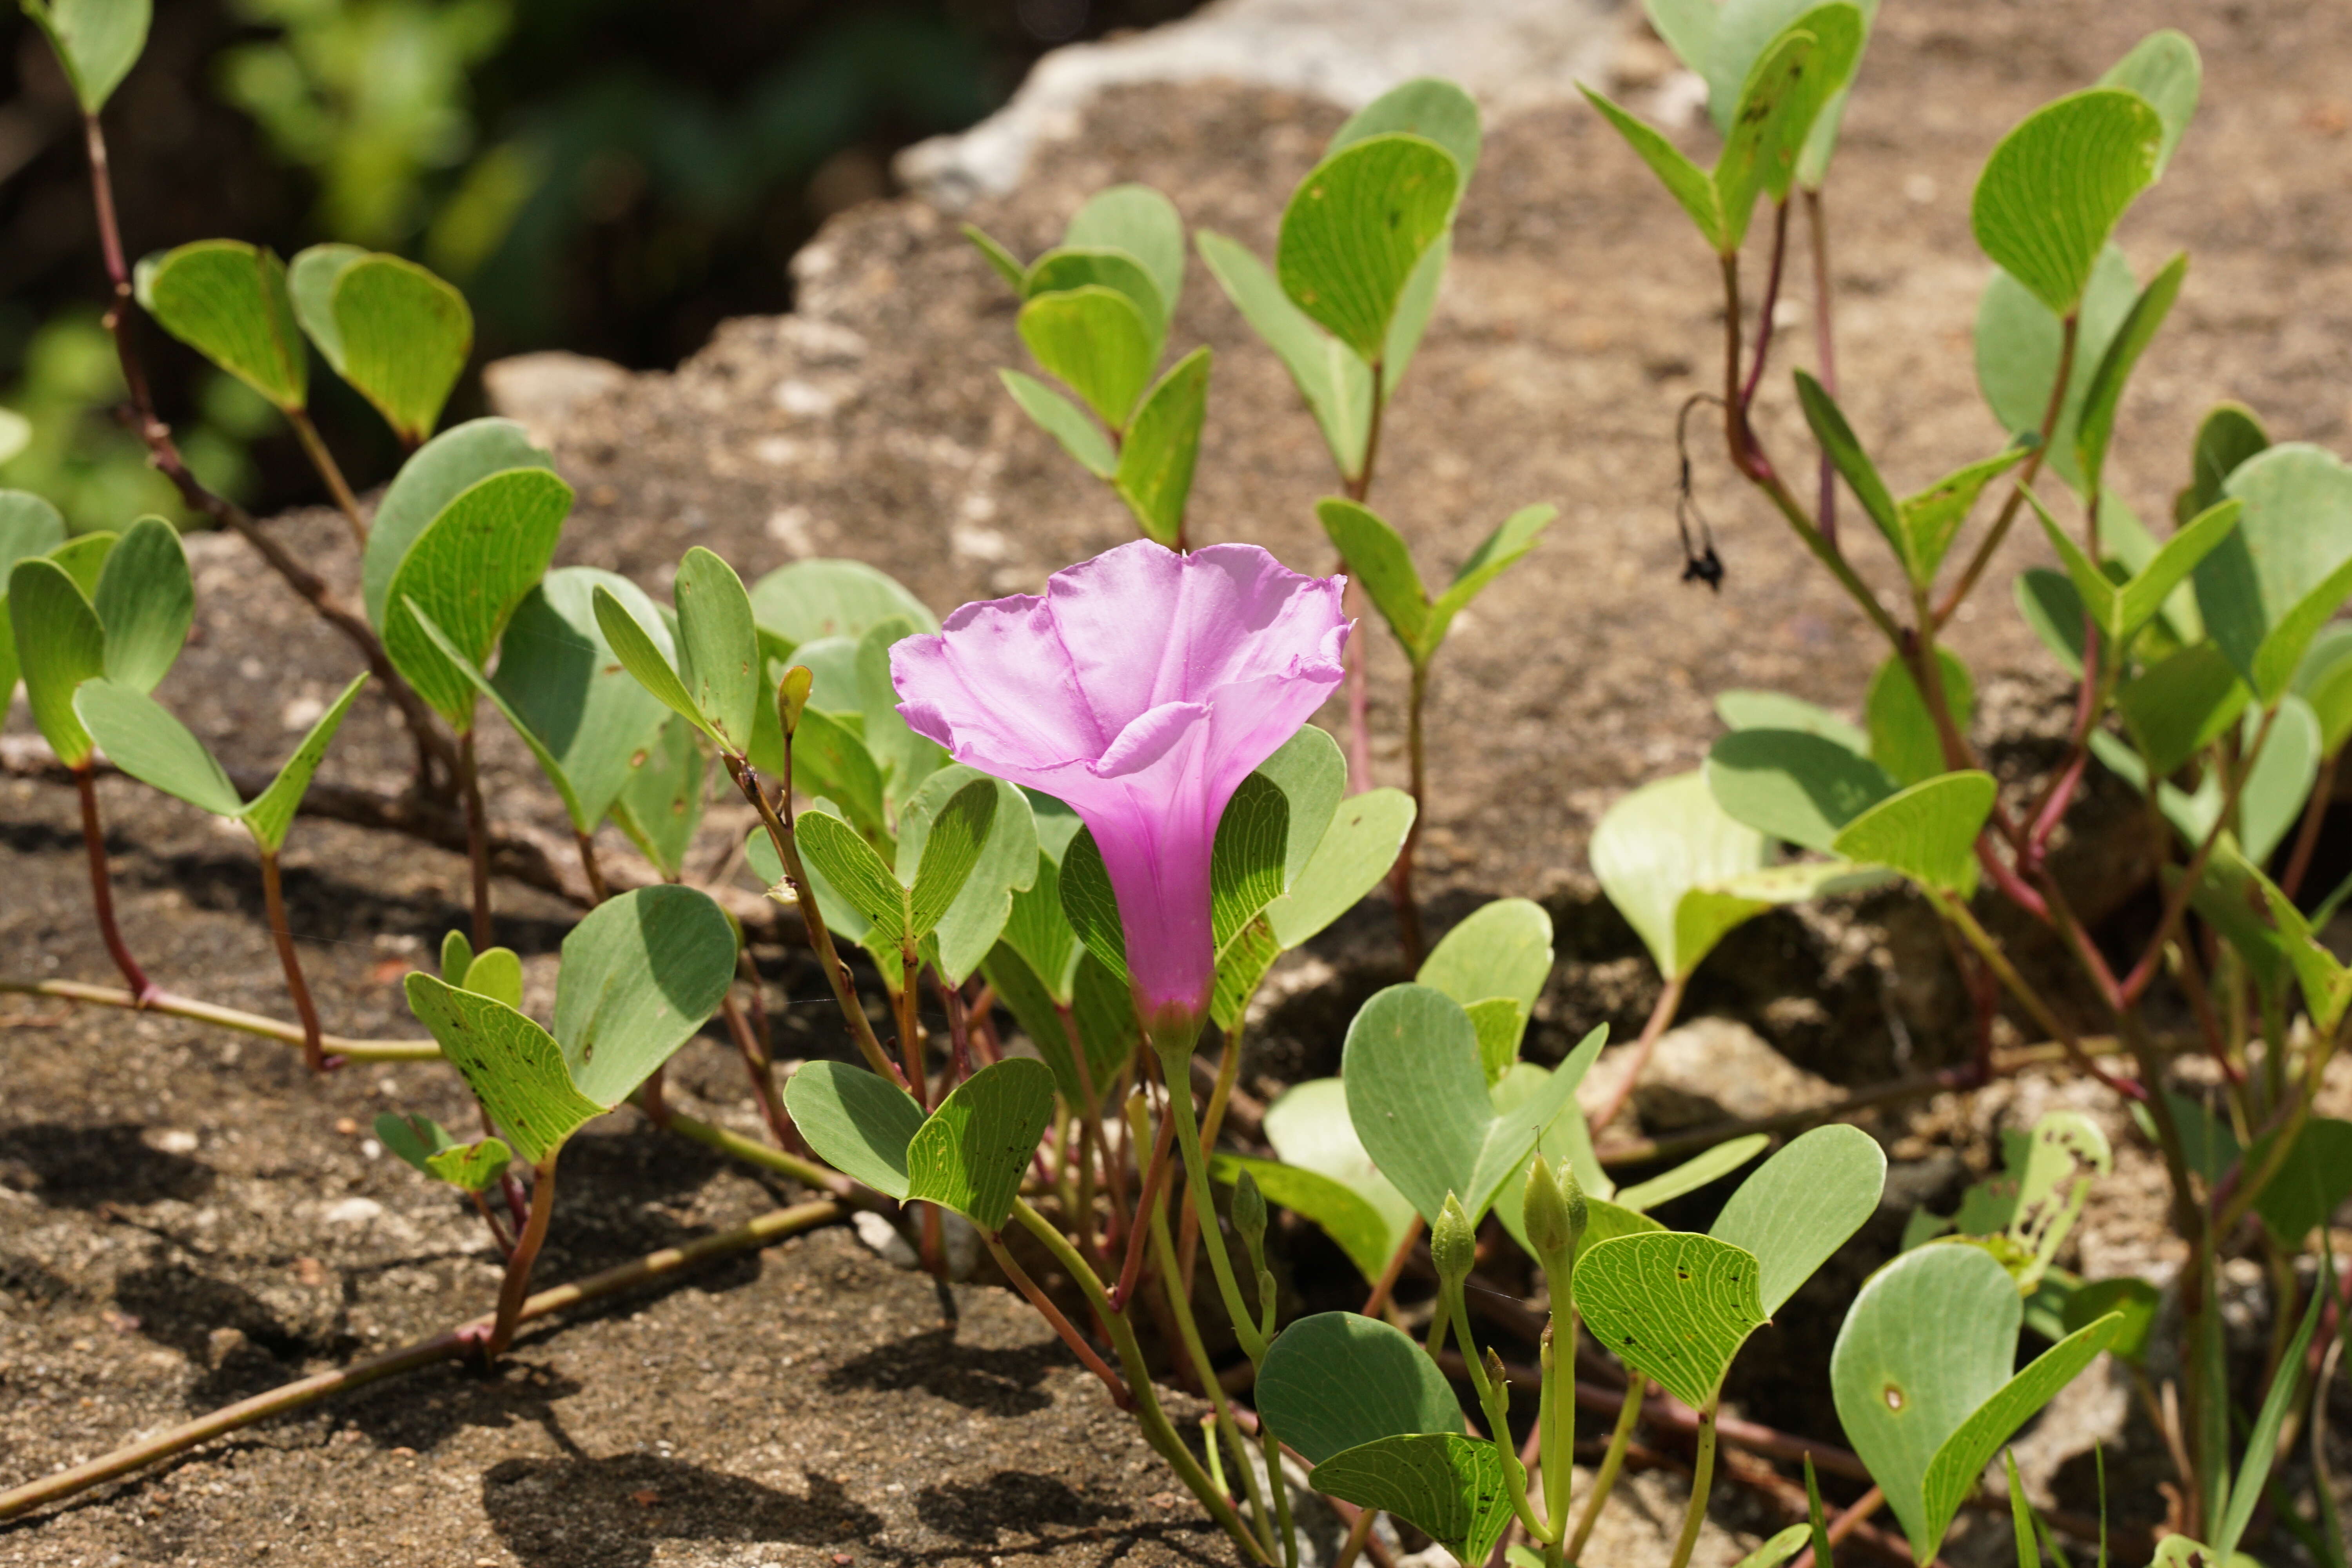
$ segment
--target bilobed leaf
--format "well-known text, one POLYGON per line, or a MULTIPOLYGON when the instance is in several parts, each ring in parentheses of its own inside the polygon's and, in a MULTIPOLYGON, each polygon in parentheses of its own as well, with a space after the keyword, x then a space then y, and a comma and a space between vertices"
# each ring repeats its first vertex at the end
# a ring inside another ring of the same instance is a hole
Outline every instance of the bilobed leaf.
POLYGON ((1858 862, 1885 866, 1931 889, 1965 894, 1973 890, 1977 868, 1972 847, 1992 807, 1996 786, 1991 775, 1975 770, 1946 773, 1911 786, 1882 801, 1842 829, 1832 846, 1833 852, 1858 862))
POLYGON ((1435 142, 1412 133, 1392 132, 1368 137, 1332 153, 1306 177, 1286 207, 1277 245, 1276 271, 1285 294, 1369 363, 1381 358, 1402 293, 1425 251, 1444 231, 1462 184, 1462 173, 1453 155, 1435 142))
POLYGON ((1653 782, 1619 799, 1603 815, 1588 846, 1591 865, 1611 901, 1642 937, 1660 972, 1671 979, 1687 975, 1735 921, 1713 917, 1686 926, 1683 919, 1690 895, 1767 866, 1769 848, 1763 833, 1727 814, 1711 793, 1706 774, 1693 772, 1653 782))
POLYGON ((1271 271, 1246 247, 1213 231, 1200 230, 1194 239, 1201 257, 1234 307, 1283 362, 1316 419, 1340 473, 1350 479, 1361 472, 1372 404, 1371 376, 1366 363, 1318 325, 1286 295, 1271 271))
POLYGON ((1339 807, 1304 867, 1292 877, 1288 892, 1267 906, 1264 914, 1277 943, 1286 951, 1300 946, 1359 903, 1388 874, 1415 816, 1412 798, 1402 790, 1382 787, 1348 797, 1339 807))
POLYGON ((362 596, 370 622, 381 630, 386 624, 392 582, 408 551, 430 524, 463 492, 492 475, 516 468, 553 468, 551 454, 532 445, 523 426, 508 418, 486 417, 465 422, 434 437, 406 459, 386 489, 373 520, 362 565, 362 596))
POLYGON ((1897 502, 1897 513, 1905 541, 1903 552, 1914 574, 1915 583, 1929 584, 1986 486, 2015 467, 2027 455, 2023 447, 2012 447, 1991 458, 1964 467, 1929 488, 1897 502))
POLYGON ((2049 310, 2063 317, 2079 307, 2095 262, 2121 215, 2153 178, 2163 139, 2163 123, 2156 110, 2134 91, 2100 87, 2062 98, 2031 115, 2006 135, 1988 160, 1972 198, 1971 225, 1979 245, 1994 263, 2023 284, 2049 310))
MULTIPOLYGON (((1263 1124, 1266 1139, 1286 1167, 1326 1179, 1360 1201, 1376 1220, 1379 1236, 1360 1247, 1370 1267, 1363 1269, 1368 1282, 1377 1279, 1417 1218, 1412 1204, 1381 1173, 1358 1137, 1349 1113, 1345 1087, 1340 1078, 1310 1079, 1287 1089, 1268 1106, 1263 1124)), ((1328 1229, 1331 1224, 1318 1215, 1309 1215, 1328 1229)), ((1270 1200, 1288 1203, 1266 1188, 1270 1200)), ((1362 1268, 1356 1247, 1349 1254, 1362 1268)))
POLYGON ((509 1006, 421 973, 411 973, 404 980, 407 1003, 515 1150, 534 1166, 543 1164, 581 1125, 613 1108, 583 1095, 567 1074, 563 1050, 545 1029, 509 1006))
POLYGON ((1381 1438, 1332 1457, 1314 1468, 1307 1479, 1318 1492, 1391 1513, 1420 1529, 1465 1563, 1483 1563, 1513 1518, 1513 1508, 1495 1444, 1449 1433, 1403 1435, 1381 1438))
POLYGON ((2160 140, 2150 179, 2159 178, 2195 112, 2201 83, 2201 63, 2195 44, 2181 31, 2167 28, 2147 35, 2099 79, 2098 86, 2125 89, 2139 95, 2157 111, 2161 124, 2160 140))
POLYGON ((1738 1350, 1766 1318, 1759 1299, 1759 1261, 1745 1248, 1707 1237, 1669 1231, 1620 1237, 1592 1247, 1578 1261, 1576 1300, 1597 1344, 1696 1408, 1709 1405, 1738 1350))
POLYGON ((1172 549, 1181 533, 1196 462, 1212 362, 1211 350, 1204 346, 1184 357, 1148 391, 1127 432, 1113 470, 1107 475, 1148 536, 1172 549))
POLYGON ((2175 256, 2140 293, 2100 358, 2087 386, 2074 440, 2077 464, 2089 489, 2097 489, 2125 386, 2136 363, 2160 328, 2180 289, 2188 269, 2188 257, 2184 251, 2175 256))
POLYGON ((338 245, 314 247, 296 257, 292 308, 302 327, 341 377, 377 408, 403 440, 413 446, 429 437, 472 347, 472 316, 462 292, 421 266, 404 258, 338 245))
MULTIPOLYGON (((1890 656, 1874 673, 1864 701, 1871 758, 1896 783, 1909 785, 1945 771, 1946 763, 1939 730, 1911 672, 1899 658, 1890 656)), ((1957 731, 1965 737, 1973 717, 1974 683, 1967 668, 1954 653, 1940 645, 1937 648, 1939 682, 1947 710, 1957 731)))
POLYGON ((905 616, 919 633, 938 633, 940 619, 912 593, 882 571, 857 560, 819 558, 795 562, 764 574, 749 589, 756 625, 792 647, 823 637, 859 638, 876 625, 896 616, 905 616))
POLYGON ((1317 504, 1317 515, 1340 553, 1351 577, 1365 589, 1412 660, 1418 663, 1427 655, 1424 636, 1430 616, 1429 599, 1404 541, 1392 526, 1358 501, 1328 497, 1317 504))
POLYGON ((1112 431, 1122 431, 1152 374, 1157 346, 1142 314, 1126 295, 1097 284, 1033 298, 1024 304, 1016 321, 1020 335, 1040 365, 1076 392, 1112 431))
MULTIPOLYGON (((1707 1185, 1755 1158, 1771 1141, 1767 1134, 1748 1134, 1724 1142, 1659 1175, 1619 1189, 1613 1200, 1621 1206, 1638 1214, 1707 1185)), ((1756 1247, 1738 1237, 1717 1236, 1754 1251, 1756 1247)), ((1768 1316, 1773 1306, 1768 1298, 1768 1316)))
POLYGON ((1817 705, 1782 693, 1766 690, 1730 689, 1717 694, 1714 705, 1718 717, 1728 730, 1767 729, 1801 731, 1828 740, 1858 755, 1868 755, 1869 739, 1863 730, 1817 705))
POLYGON ((794 1071, 783 1089, 786 1109, 814 1152, 834 1168, 890 1197, 905 1200, 908 1193, 908 1146, 925 1117, 921 1108, 905 1089, 866 1069, 845 1062, 809 1061, 794 1071))
POLYGON ((986 1234, 1001 1230, 1018 1195, 1021 1180, 1054 1113, 1054 1077, 1041 1061, 1012 1057, 983 1068, 961 1083, 913 1134, 907 1147, 908 1198, 934 1202, 964 1215, 986 1234))
POLYGON ((1801 409, 1815 437, 1868 516, 1893 548, 1898 561, 1914 582, 1921 581, 1919 564, 1913 557, 1910 537, 1904 527, 1894 498, 1832 396, 1813 376, 1801 369, 1793 373, 1801 409))
POLYGON ((1724 222, 1722 250, 1736 250, 1745 236, 1758 195, 1785 201, 1795 178, 1798 163, 1822 108, 1849 82, 1863 45, 1864 21, 1857 6, 1839 1, 1810 9, 1782 30, 1758 58, 1744 80, 1714 175, 1724 222))
POLYGON ((1431 654, 1443 640, 1454 617, 1472 602, 1482 590, 1534 548, 1544 530, 1558 517, 1558 507, 1539 503, 1517 510, 1483 541, 1433 604, 1424 637, 1431 654))
MULTIPOLYGON (((2039 436, 2062 354, 2062 320, 2021 281, 2005 271, 1996 270, 1981 296, 1974 330, 1975 362, 1980 392, 2006 436, 2028 441, 2039 436)), ((2045 467, 2080 492, 2084 482, 2076 464, 2074 434, 2091 378, 2140 290, 2121 248, 2111 244, 2099 253, 2079 306, 2076 352, 2045 457, 2045 467)))
POLYGON ((702 546, 694 546, 682 558, 672 591, 677 613, 677 678, 721 749, 741 754, 749 745, 757 709, 763 696, 760 652, 750 600, 739 577, 725 561, 702 546))
POLYGON ((545 574, 573 498, 572 488, 548 470, 530 467, 495 474, 459 493, 412 544, 392 582, 383 634, 386 654, 426 701, 460 731, 471 726, 477 689, 433 646, 416 623, 414 611, 423 611, 478 666, 488 658, 519 603, 545 574))
POLYGON ((10 573, 5 605, 28 701, 37 726, 61 763, 78 768, 89 760, 93 742, 74 711, 74 694, 82 682, 105 675, 105 635, 98 616, 79 586, 62 566, 46 556, 18 561, 10 573))
POLYGON ((521 1007, 523 975, 519 954, 509 948, 494 946, 475 956, 466 968, 462 988, 500 1002, 519 1011, 521 1007))
POLYGON ((1578 89, 1615 129, 1658 177, 1696 224, 1710 248, 1719 253, 1737 248, 1738 239, 1727 240, 1725 209, 1717 183, 1662 134, 1580 82, 1578 89))
POLYGON ((24 0, 24 10, 47 37, 58 55, 84 113, 96 117, 142 55, 151 22, 151 0, 24 0))
POLYGON ((1073 216, 1064 233, 1065 247, 1122 250, 1137 259, 1151 278, 1167 311, 1172 312, 1181 293, 1185 263, 1182 218, 1168 197, 1150 186, 1131 183, 1111 186, 1091 196, 1073 216))
POLYGON ((739 941, 732 922, 709 896, 692 888, 666 884, 633 889, 600 903, 563 939, 552 1029, 574 1083, 581 1091, 608 1108, 618 1104, 698 1030, 718 1007, 735 973, 739 941))
POLYGON ((610 809, 614 821, 665 877, 677 877, 700 820, 704 801, 708 764, 692 726, 674 715, 659 728, 652 743, 630 756, 628 775, 610 809))
POLYGON ((513 1156, 506 1142, 497 1137, 486 1137, 471 1143, 454 1146, 428 1156, 425 1165, 429 1175, 467 1192, 481 1192, 497 1184, 505 1173, 513 1156))
MULTIPOLYGON (((954 828, 960 837, 976 820, 985 820, 985 837, 960 888, 933 924, 926 954, 949 982, 961 984, 985 959, 1004 930, 1017 893, 1033 886, 1039 872, 1040 855, 1034 816, 1027 799, 1015 785, 987 778, 963 764, 954 764, 925 779, 900 814, 898 865, 922 868, 916 883, 918 898, 934 897, 938 889, 925 889, 924 878, 946 879, 953 870, 945 858, 935 864, 928 852, 932 824, 945 813, 957 813, 954 828), (985 784, 996 795, 992 810, 983 812, 964 792, 985 784)), ((950 845, 954 858, 963 854, 960 845, 950 845)))
POLYGON ((141 689, 102 678, 85 680, 75 692, 71 703, 78 719, 112 763, 131 776, 219 816, 236 817, 244 811, 243 800, 210 752, 171 712, 141 689))
POLYGON ((1462 1410, 1442 1371, 1412 1338, 1385 1321, 1350 1311, 1316 1313, 1287 1325, 1267 1351, 1254 1390, 1260 1414, 1279 1440, 1313 1465, 1380 1438, 1410 1434, 1460 1434, 1463 1426, 1462 1410))
POLYGON ((1757 729, 1738 731, 1718 740, 1710 750, 1705 772, 1709 790, 1725 814, 1771 837, 1828 853, 1843 826, 1895 793, 1896 785, 1876 763, 1832 740, 1800 731, 1757 729))
POLYGON ((1068 455, 1098 478, 1110 479, 1120 461, 1114 453, 1109 439, 1089 416, 1070 400, 1036 379, 1017 371, 1001 369, 997 374, 1009 394, 1036 425, 1057 442, 1068 455))
POLYGON ((1072 248, 1065 247, 1050 250, 1031 264, 1023 289, 1024 300, 1092 286, 1106 288, 1125 297, 1136 309, 1142 321, 1154 361, 1165 339, 1170 304, 1148 269, 1136 257, 1118 249, 1072 248))
POLYGON ((166 330, 282 410, 299 410, 305 405, 308 361, 289 294, 285 266, 273 252, 235 240, 198 240, 139 262, 134 283, 141 306, 166 330))
POLYGON ((1717 1239, 1746 1249, 1760 1260, 1759 1297, 1764 1316, 1774 1316, 1793 1294, 1876 1211, 1884 1187, 1886 1159, 1876 1141, 1852 1125, 1833 1124, 1811 1130, 1794 1140, 1752 1173, 1732 1195, 1708 1233, 1717 1239))
POLYGON ((499 666, 489 693, 527 742, 563 798, 576 830, 593 833, 631 775, 631 758, 652 745, 666 719, 664 705, 625 670, 597 624, 593 598, 600 589, 619 602, 667 660, 671 655, 671 637, 656 605, 635 584, 614 574, 586 566, 551 570, 518 606, 501 638, 499 666))
POLYGON ((152 691, 168 671, 184 646, 194 616, 194 585, 177 530, 159 517, 142 517, 122 534, 106 556, 91 600, 106 636, 105 667, 108 679, 141 691, 152 691))

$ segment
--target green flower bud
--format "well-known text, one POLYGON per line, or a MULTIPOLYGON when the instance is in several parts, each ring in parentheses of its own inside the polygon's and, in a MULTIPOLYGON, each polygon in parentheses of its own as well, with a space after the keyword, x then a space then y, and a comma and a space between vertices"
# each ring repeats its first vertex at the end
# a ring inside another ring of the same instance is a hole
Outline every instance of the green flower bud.
MULTIPOLYGON (((1572 1250, 1576 1240, 1568 1203, 1548 1163, 1539 1154, 1532 1160, 1524 1190, 1523 1211, 1526 1234, 1539 1260, 1554 1258, 1572 1250)), ((1583 1213, 1580 1193, 1575 1212, 1580 1222, 1583 1213)))
POLYGON ((1559 1165, 1557 1181, 1567 1208, 1569 1232, 1571 1247, 1580 1242, 1589 1228, 1590 1215, 1587 1199, 1570 1163, 1564 1159, 1559 1165))
POLYGON ((1266 1204, 1251 1173, 1244 1169, 1235 1183, 1230 1210, 1232 1223, 1254 1259, 1261 1255, 1268 1220, 1266 1204))
POLYGON ((1430 1248, 1433 1263, 1446 1289, 1456 1289, 1471 1271, 1475 1257, 1475 1237, 1466 1213, 1455 1196, 1449 1193, 1443 1210, 1431 1230, 1430 1248))

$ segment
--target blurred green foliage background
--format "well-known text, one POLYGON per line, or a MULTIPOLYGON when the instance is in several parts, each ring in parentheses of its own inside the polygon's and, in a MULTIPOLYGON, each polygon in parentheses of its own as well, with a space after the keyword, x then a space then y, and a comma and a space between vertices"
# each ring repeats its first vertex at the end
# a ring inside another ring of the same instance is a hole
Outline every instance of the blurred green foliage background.
MULTIPOLYGON (((890 193, 889 157, 911 141, 972 123, 1003 100, 1036 56, 1056 44, 1170 19, 1195 0, 162 0, 146 53, 105 117, 127 248, 135 256, 202 237, 239 237, 290 253, 335 239, 413 256, 465 289, 477 314, 476 360, 556 346, 640 366, 666 366, 692 353, 723 317, 790 308, 789 258, 832 213, 890 193)), ((0 403, 25 423, 0 422, 0 483, 50 495, 79 528, 121 527, 142 510, 178 515, 172 493, 110 416, 121 388, 99 315, 105 298, 79 127, 63 79, 35 31, 9 8, 0 69, 0 403)), ((144 340, 163 411, 205 481, 262 511, 319 499, 314 479, 275 416, 256 396, 150 329, 144 340)), ((379 423, 340 386, 322 389, 316 412, 355 484, 381 482, 399 456, 379 423)), ((478 411, 478 390, 467 385, 450 416, 478 411)))

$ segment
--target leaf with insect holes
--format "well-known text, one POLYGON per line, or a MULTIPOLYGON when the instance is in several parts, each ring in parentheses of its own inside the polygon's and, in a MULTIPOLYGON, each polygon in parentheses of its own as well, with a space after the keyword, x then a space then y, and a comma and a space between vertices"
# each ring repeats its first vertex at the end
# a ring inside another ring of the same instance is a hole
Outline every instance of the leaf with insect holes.
POLYGON ((1839 1, 1808 10, 1781 30, 1757 58, 1744 79, 1713 176, 1723 224, 1718 250, 1734 253, 1744 239, 1758 195, 1785 202, 1795 178, 1799 160, 1823 110, 1851 79, 1864 42, 1864 20, 1857 5, 1839 1))
POLYGON ((936 1203, 963 1215, 987 1235, 1000 1231, 1018 1197, 1020 1185, 1054 1112, 1055 1079, 1043 1062, 1011 1057, 984 1067, 960 1084, 915 1131, 907 1146, 908 1198, 936 1203))
POLYGON ((96 117, 141 57, 152 20, 152 0, 22 0, 26 15, 42 30, 58 56, 84 114, 96 117))
POLYGON ((1832 1384, 1841 1425, 1897 1517, 1919 1562, 1933 1558, 1961 1500, 2001 1442, 2106 1347, 2122 1323, 2114 1316, 2095 1320, 2012 1375, 2023 1305, 2011 1275, 1990 1254, 1972 1245, 1926 1246, 1902 1255, 1867 1281, 1849 1310, 1832 1356, 1832 1384))
POLYGON ((1367 363, 1318 324, 1288 298, 1275 276, 1255 255, 1234 240, 1202 229, 1194 236, 1198 253, 1234 306, 1284 363, 1318 425, 1339 473, 1351 479, 1360 474, 1364 461, 1373 403, 1372 379, 1367 363))
POLYGON ((1752 1252, 1706 1236, 1657 1231, 1619 1237, 1591 1247, 1577 1264, 1577 1303, 1596 1342, 1692 1406, 1704 1409, 1712 1403, 1732 1361, 1753 1331, 1767 1320, 1759 1299, 1759 1264, 1752 1252))
POLYGON ((1990 773, 1962 770, 1926 780, 1883 800, 1840 829, 1832 851, 1860 863, 1885 866, 1930 889, 1966 895, 1973 891, 1977 871, 1973 845, 1992 807, 1997 785, 1990 773))
POLYGON ((1148 536, 1172 549, 1181 536, 1197 458, 1212 361, 1211 351, 1203 346, 1179 361, 1146 395, 1131 423, 1108 478, 1148 536))
POLYGON ((83 681, 105 675, 106 638, 100 618, 84 592, 64 567, 47 556, 18 561, 10 572, 5 606, 28 702, 37 727, 60 762, 76 769, 89 763, 94 743, 73 709, 74 693, 83 681))
POLYGON ((386 624, 392 581, 418 537, 459 495, 481 480, 506 470, 525 467, 552 470, 551 455, 532 444, 523 426, 510 419, 484 417, 459 424, 436 437, 406 459, 380 500, 369 533, 362 571, 362 599, 371 623, 380 629, 386 624))
POLYGON ((1039 365, 1072 389, 1114 432, 1122 431, 1152 374, 1158 345, 1143 315, 1128 296, 1097 283, 1029 299, 1019 313, 1016 329, 1039 365))
POLYGON ((2006 135, 1989 158, 1972 195, 1971 227, 1990 259, 2021 282, 2049 310, 2063 317, 2079 307, 2098 257, 2125 210, 2153 179, 2165 132, 2160 115, 2144 98, 2123 89, 2096 88, 2061 98, 2028 117, 2006 135))
POLYGON ((193 624, 194 594, 188 563, 177 530, 161 518, 142 517, 122 534, 106 556, 90 598, 106 636, 105 668, 108 678, 140 691, 152 691, 175 662, 193 624))
POLYGON ((1416 1527, 1466 1563, 1484 1563, 1512 1520, 1514 1509, 1495 1444, 1447 1433, 1402 1435, 1382 1438, 1338 1454, 1314 1468, 1307 1479, 1318 1492, 1388 1512, 1416 1527))
POLYGON ((323 245, 298 254, 290 270, 292 312, 338 374, 376 407, 404 443, 415 446, 428 437, 472 350, 472 315, 462 292, 425 268, 397 256, 372 253, 348 245, 323 245))
POLYGON ((459 493, 416 539, 392 581, 384 626, 385 651, 395 667, 436 710, 461 732, 472 727, 478 690, 436 647, 417 621, 422 613, 478 667, 488 659, 521 600, 544 577, 574 496, 571 487, 548 470, 530 467, 495 474, 459 493))
POLYGON ((1284 293, 1307 316, 1330 331, 1368 364, 1381 359, 1399 302, 1424 253, 1444 232, 1464 181, 1454 156, 1433 141, 1408 132, 1388 132, 1358 141, 1330 153, 1306 176, 1286 207, 1277 241, 1276 272, 1284 293))
POLYGON ((289 296, 286 267, 274 253, 237 240, 198 241, 142 260, 136 268, 134 287, 141 307, 171 333, 282 410, 299 411, 307 392, 307 356, 289 296))

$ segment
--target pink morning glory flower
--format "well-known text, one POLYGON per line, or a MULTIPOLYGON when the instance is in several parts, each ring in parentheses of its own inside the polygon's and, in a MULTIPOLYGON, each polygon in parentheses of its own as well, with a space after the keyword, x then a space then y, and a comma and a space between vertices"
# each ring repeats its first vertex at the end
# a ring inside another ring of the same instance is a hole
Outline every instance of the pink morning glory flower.
POLYGON ((908 637, 892 648, 892 677, 907 722, 969 765, 1063 799, 1091 829, 1118 900, 1132 990, 1147 1031, 1197 1031, 1214 982, 1209 861, 1216 826, 1239 783, 1297 731, 1342 679, 1341 656, 1350 624, 1341 612, 1343 580, 1294 574, 1258 546, 1223 543, 1183 555, 1139 540, 1055 574, 1044 595, 968 604, 948 617, 942 635, 908 637))

